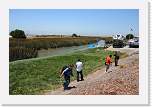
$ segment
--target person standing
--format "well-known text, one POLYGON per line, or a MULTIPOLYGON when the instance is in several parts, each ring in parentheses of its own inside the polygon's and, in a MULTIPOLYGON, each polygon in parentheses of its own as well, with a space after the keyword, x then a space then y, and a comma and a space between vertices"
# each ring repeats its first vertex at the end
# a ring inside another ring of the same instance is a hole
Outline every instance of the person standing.
POLYGON ((107 72, 110 67, 110 66, 112 63, 112 55, 110 55, 106 57, 105 63, 106 67, 106 71, 104 72, 107 72))
POLYGON ((77 62, 76 63, 77 78, 77 82, 85 80, 83 78, 83 71, 82 73, 83 68, 83 64, 80 60, 79 58, 77 62), (79 77, 80 74, 81 80, 79 77))
POLYGON ((115 62, 115 66, 118 66, 118 62, 120 54, 121 53, 117 51, 116 50, 114 56, 116 57, 114 58, 115 62))

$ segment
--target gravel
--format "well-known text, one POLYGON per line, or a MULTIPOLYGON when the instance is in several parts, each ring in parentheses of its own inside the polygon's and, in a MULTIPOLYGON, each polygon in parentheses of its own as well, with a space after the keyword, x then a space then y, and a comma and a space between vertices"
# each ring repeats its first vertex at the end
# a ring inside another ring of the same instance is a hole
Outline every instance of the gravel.
MULTIPOLYGON (((100 69, 93 73, 85 77, 84 81, 78 82, 74 81, 70 83, 70 87, 75 86, 75 88, 72 88, 69 90, 64 91, 62 87, 54 91, 45 93, 47 95, 138 95, 139 93, 139 50, 137 49, 116 49, 117 51, 119 50, 128 53, 129 56, 125 58, 119 60, 119 66, 115 67, 114 64, 112 66, 109 72, 105 72, 105 67, 101 67, 100 69)), ((111 48, 110 48, 110 50, 115 50, 111 48)), ((109 50, 108 48, 107 50, 109 50)))

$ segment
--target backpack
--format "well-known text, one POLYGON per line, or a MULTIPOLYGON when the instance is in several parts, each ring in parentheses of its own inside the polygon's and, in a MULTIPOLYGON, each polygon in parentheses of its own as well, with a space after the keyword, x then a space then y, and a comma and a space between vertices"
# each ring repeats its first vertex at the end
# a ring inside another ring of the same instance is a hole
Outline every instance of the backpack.
POLYGON ((66 76, 70 76, 71 74, 71 69, 67 67, 64 71, 65 71, 64 74, 66 76))

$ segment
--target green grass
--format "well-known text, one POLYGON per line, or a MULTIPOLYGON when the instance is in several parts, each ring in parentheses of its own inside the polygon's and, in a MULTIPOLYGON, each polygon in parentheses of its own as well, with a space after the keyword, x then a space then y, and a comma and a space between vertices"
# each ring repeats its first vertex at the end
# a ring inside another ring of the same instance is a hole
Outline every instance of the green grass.
MULTIPOLYGON (((9 91, 10 95, 16 95, 20 94, 24 95, 43 94, 43 92, 49 90, 53 90, 61 86, 62 84, 62 80, 59 76, 60 69, 65 65, 70 64, 75 64, 75 63, 79 57, 84 63, 84 69, 83 71, 85 76, 90 73, 94 71, 93 70, 102 65, 104 65, 105 56, 109 54, 113 54, 113 52, 109 51, 105 51, 101 49, 97 51, 96 47, 95 49, 91 49, 79 52, 77 52, 63 56, 58 56, 32 60, 26 61, 24 61, 10 62, 9 67, 9 91)), ((73 80, 77 79, 76 78, 76 73, 75 69, 73 70, 74 76, 72 79, 73 80)))

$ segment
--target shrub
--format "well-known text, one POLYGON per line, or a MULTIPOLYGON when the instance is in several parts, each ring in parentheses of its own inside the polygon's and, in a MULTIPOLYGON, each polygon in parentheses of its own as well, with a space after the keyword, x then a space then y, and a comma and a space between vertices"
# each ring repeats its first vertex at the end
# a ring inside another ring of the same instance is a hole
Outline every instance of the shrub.
POLYGON ((26 36, 24 32, 24 31, 16 29, 16 30, 10 32, 10 35, 14 38, 26 38, 26 36))
POLYGON ((73 33, 75 34, 72 34, 72 37, 78 37, 77 34, 73 33))
POLYGON ((135 38, 134 37, 134 35, 132 34, 127 34, 126 37, 127 40, 135 38))

